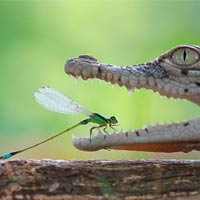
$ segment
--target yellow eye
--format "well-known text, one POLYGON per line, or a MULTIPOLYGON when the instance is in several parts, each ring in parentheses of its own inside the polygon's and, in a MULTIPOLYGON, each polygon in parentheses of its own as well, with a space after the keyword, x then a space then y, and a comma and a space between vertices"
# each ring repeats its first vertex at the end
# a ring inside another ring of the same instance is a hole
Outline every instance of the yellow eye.
POLYGON ((176 64, 185 65, 189 65, 193 64, 198 61, 199 57, 199 55, 195 50, 188 48, 181 48, 177 49, 177 50, 173 52, 172 57, 171 57, 173 62, 176 64))

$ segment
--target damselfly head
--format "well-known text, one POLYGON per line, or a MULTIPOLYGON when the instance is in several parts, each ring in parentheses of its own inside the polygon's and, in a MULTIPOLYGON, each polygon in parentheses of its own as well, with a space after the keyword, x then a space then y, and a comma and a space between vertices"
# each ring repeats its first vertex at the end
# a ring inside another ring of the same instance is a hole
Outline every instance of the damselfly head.
POLYGON ((118 124, 118 121, 116 117, 115 116, 111 116, 110 119, 109 119, 111 124, 118 124))

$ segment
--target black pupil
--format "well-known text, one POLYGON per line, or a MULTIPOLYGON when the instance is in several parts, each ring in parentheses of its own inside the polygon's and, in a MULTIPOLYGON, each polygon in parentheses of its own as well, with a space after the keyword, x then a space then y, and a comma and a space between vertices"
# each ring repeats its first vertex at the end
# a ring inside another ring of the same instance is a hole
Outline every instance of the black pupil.
POLYGON ((185 50, 184 50, 183 55, 183 59, 185 63, 186 59, 187 54, 185 50))

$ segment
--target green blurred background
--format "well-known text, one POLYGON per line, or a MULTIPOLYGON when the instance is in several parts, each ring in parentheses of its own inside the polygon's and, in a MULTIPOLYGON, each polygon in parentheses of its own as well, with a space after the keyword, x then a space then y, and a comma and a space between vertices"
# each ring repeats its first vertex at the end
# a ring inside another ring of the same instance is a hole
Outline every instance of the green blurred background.
MULTIPOLYGON (((64 115, 48 111, 36 103, 33 96, 33 92, 43 85, 49 85, 62 91, 92 111, 100 113, 106 116, 116 115, 121 123, 117 130, 135 129, 149 123, 178 121, 198 117, 200 113, 199 107, 187 101, 162 98, 156 93, 146 90, 134 91, 130 96, 125 88, 113 87, 98 80, 90 80, 85 82, 80 79, 76 82, 73 77, 67 76, 64 72, 64 66, 66 59, 84 54, 91 54, 103 62, 124 65, 128 65, 140 63, 154 59, 167 50, 179 44, 199 44, 200 34, 199 20, 200 16, 200 3, 193 1, 115 1, 91 1, 82 0, 78 1, 0 1, 0 88, 1 92, 0 109, 0 152, 3 153, 30 145, 70 126, 84 118, 82 115, 64 115)), ((65 135, 37 148, 15 157, 20 158, 44 158, 67 159, 126 159, 149 158, 198 158, 198 151, 187 154, 180 153, 176 154, 159 154, 140 152, 116 151, 81 152, 73 147, 71 133, 65 135)), ((90 125, 86 127, 80 127, 71 132, 77 136, 88 135, 90 125)))

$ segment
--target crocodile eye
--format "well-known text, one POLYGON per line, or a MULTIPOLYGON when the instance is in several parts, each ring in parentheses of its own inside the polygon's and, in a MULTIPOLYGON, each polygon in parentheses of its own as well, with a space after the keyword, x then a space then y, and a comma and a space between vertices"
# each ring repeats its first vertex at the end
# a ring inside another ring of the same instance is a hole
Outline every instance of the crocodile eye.
POLYGON ((173 53, 171 57, 173 62, 176 64, 183 65, 189 65, 193 64, 198 61, 199 57, 199 55, 195 50, 188 48, 180 48, 173 52, 173 53))

